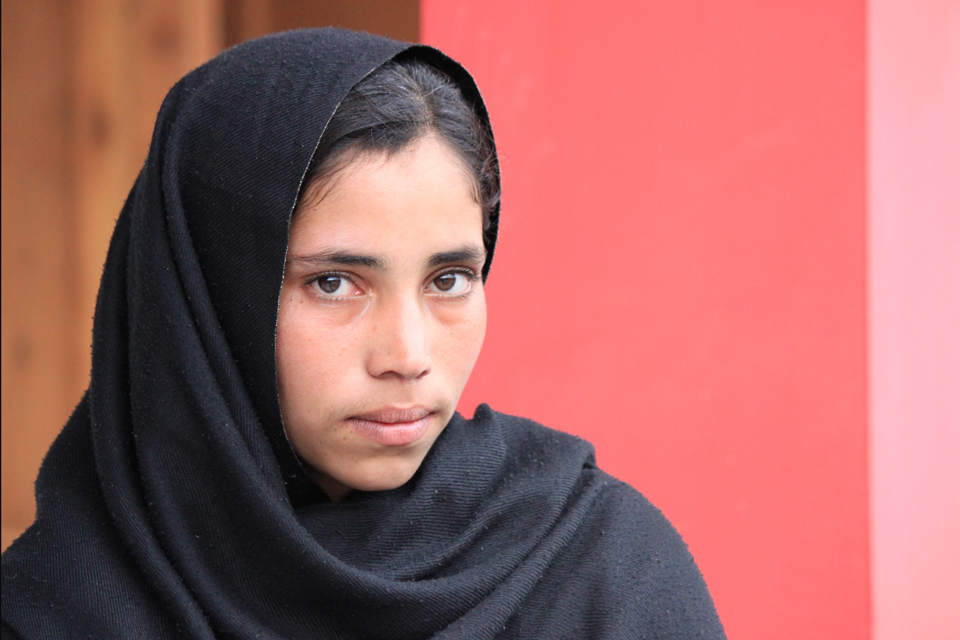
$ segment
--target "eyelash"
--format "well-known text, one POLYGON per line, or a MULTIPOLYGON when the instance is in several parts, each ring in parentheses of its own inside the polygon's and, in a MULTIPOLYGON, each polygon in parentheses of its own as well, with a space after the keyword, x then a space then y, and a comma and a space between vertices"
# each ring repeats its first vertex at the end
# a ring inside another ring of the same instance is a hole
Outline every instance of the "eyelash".
MULTIPOLYGON (((451 274, 461 274, 466 276, 470 282, 471 286, 467 291, 461 294, 452 296, 446 296, 442 294, 435 294, 448 299, 461 299, 470 295, 473 291, 473 285, 480 280, 479 274, 473 269, 465 267, 456 267, 445 269, 436 273, 430 278, 429 283, 444 275, 451 274)), ((357 286, 355 277, 349 273, 340 271, 325 271, 325 272, 317 274, 308 279, 306 283, 309 287, 319 282, 323 278, 334 277, 343 278, 355 286, 357 286)), ((321 293, 317 293, 322 297, 329 302, 342 303, 349 301, 353 296, 346 296, 342 297, 334 296, 328 296, 321 293)))

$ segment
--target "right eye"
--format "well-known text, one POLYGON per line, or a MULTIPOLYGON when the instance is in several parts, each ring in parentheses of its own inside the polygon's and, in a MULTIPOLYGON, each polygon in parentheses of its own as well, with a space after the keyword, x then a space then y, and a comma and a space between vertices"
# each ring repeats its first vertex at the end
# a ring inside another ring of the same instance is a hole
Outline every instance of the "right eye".
POLYGON ((314 280, 312 284, 323 297, 344 298, 358 293, 357 287, 350 279, 343 275, 337 274, 328 274, 320 276, 314 280))

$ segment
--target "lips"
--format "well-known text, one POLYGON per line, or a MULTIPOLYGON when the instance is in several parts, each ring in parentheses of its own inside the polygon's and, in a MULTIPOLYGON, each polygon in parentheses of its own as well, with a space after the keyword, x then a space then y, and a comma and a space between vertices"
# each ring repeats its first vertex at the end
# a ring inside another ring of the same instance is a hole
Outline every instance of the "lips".
POLYGON ((362 436, 384 446, 401 446, 411 444, 425 435, 429 428, 434 412, 423 407, 402 408, 398 407, 387 407, 354 416, 347 420, 354 429, 362 436))
POLYGON ((386 424, 393 424, 411 422, 419 420, 431 414, 431 411, 423 407, 399 408, 388 407, 352 417, 355 419, 386 424))

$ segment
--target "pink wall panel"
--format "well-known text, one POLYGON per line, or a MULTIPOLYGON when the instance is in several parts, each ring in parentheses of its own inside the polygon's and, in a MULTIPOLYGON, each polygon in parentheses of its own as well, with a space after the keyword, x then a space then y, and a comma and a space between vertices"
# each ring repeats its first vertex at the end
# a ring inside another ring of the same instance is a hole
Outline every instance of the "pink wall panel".
POLYGON ((571 0, 422 0, 422 39, 451 53, 475 73, 489 104, 503 157, 504 203, 502 238, 489 283, 490 322, 487 343, 460 407, 469 414, 478 401, 584 436, 596 444, 600 466, 637 487, 665 511, 689 543, 707 579, 731 638, 865 638, 869 636, 865 271, 865 3, 830 0, 727 2, 575 2, 571 0))
POLYGON ((870 375, 874 637, 878 640, 954 640, 960 637, 960 0, 871 0, 869 26, 870 375))

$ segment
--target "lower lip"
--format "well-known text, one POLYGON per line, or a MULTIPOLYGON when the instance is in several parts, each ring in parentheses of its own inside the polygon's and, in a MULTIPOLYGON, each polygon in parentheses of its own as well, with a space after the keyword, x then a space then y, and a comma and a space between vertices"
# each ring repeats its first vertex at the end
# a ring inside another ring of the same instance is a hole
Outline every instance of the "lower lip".
POLYGON ((350 419, 353 428, 363 436, 381 445, 388 446, 400 446, 412 444, 425 435, 428 430, 430 421, 434 414, 430 414, 416 421, 396 423, 384 423, 360 419, 350 419))

